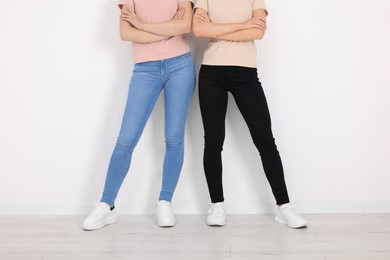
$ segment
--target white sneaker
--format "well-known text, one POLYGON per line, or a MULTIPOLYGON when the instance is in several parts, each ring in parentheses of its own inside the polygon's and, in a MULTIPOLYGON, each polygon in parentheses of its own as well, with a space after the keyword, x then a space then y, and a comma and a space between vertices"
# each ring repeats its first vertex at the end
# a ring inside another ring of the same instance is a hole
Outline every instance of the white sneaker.
POLYGON ((81 227, 85 230, 96 230, 102 228, 108 224, 112 224, 117 222, 117 214, 115 211, 115 209, 111 210, 110 206, 106 203, 100 202, 95 208, 87 217, 83 222, 81 227))
POLYGON ((300 215, 294 211, 292 206, 288 203, 282 205, 277 207, 276 214, 274 220, 275 222, 279 223, 284 224, 292 228, 302 228, 307 226, 307 222, 300 215))
POLYGON ((171 209, 171 203, 167 201, 162 200, 158 202, 157 207, 157 222, 160 227, 170 227, 175 226, 176 222, 175 216, 174 215, 171 209))
POLYGON ((208 211, 207 224, 207 225, 212 226, 224 226, 226 222, 227 217, 226 215, 224 202, 221 202, 217 203, 213 203, 213 204, 208 211))

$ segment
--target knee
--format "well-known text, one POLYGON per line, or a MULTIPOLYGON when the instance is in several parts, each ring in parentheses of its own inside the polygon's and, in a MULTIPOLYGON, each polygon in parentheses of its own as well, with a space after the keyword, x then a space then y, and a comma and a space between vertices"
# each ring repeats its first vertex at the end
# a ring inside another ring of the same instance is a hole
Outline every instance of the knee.
POLYGON ((259 150, 259 154, 262 156, 273 155, 279 155, 279 152, 276 146, 277 145, 272 145, 274 146, 266 146, 262 147, 259 149, 257 150, 259 150))
POLYGON ((270 155, 279 154, 277 147, 275 143, 275 140, 272 136, 268 138, 255 139, 254 142, 255 145, 261 156, 266 155, 270 155))
POLYGON ((178 134, 174 135, 167 135, 165 139, 166 147, 168 149, 180 149, 184 148, 184 134, 178 134))
POLYGON ((131 142, 130 140, 122 140, 118 138, 118 139, 115 146, 114 153, 120 156, 128 158, 132 156, 131 155, 135 147, 135 142, 131 142))
POLYGON ((223 139, 219 139, 205 138, 205 143, 204 152, 207 154, 211 155, 215 154, 219 154, 221 153, 223 149, 223 145, 224 141, 223 139))

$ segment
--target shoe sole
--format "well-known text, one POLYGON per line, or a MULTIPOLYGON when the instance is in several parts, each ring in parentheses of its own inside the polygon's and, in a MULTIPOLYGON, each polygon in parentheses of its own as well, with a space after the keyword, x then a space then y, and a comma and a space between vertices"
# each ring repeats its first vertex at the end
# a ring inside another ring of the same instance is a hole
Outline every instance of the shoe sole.
POLYGON ((287 225, 289 227, 294 229, 298 229, 307 227, 307 224, 302 225, 298 226, 292 226, 288 224, 284 221, 277 215, 276 215, 274 219, 274 222, 281 224, 287 225))
POLYGON ((206 221, 208 222, 206 222, 208 226, 224 226, 226 223, 226 221, 216 222, 206 221))
POLYGON ((172 221, 164 221, 166 222, 162 221, 158 221, 158 226, 163 227, 172 227, 176 225, 176 221, 174 220, 172 221))
POLYGON ((117 216, 113 216, 106 220, 95 225, 89 226, 84 226, 83 224, 83 229, 87 231, 91 231, 100 229, 108 225, 113 224, 117 222, 117 216))

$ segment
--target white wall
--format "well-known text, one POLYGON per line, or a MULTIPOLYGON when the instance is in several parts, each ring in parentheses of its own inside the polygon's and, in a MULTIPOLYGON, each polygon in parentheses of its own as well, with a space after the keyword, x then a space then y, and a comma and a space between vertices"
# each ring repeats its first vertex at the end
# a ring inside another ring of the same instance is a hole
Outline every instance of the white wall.
MULTIPOLYGON (((0 214, 86 214, 100 197, 110 155, 117 137, 132 69, 130 44, 118 40, 118 11, 115 1, 89 1, 1 0, 0 8, 0 214)), ((390 212, 390 101, 390 17, 390 0, 295 0, 268 1, 270 13, 266 38, 257 44, 260 50, 258 56, 260 76, 267 95, 273 121, 274 134, 284 163, 285 172, 291 198, 302 212, 390 212)), ((263 213, 272 211, 273 199, 257 154, 245 125, 232 99, 230 99, 227 121, 227 136, 223 154, 225 195, 230 213, 263 213)), ((162 101, 160 99, 135 152, 130 172, 121 190, 117 203, 119 212, 128 214, 153 213, 159 190, 164 147, 162 101)), ((186 155, 183 171, 174 199, 176 213, 204 213, 208 206, 209 198, 202 167, 203 130, 199 112, 198 97, 195 93, 191 106, 186 133, 186 155)), ((189 37, 197 65, 199 66, 205 42, 189 37)))

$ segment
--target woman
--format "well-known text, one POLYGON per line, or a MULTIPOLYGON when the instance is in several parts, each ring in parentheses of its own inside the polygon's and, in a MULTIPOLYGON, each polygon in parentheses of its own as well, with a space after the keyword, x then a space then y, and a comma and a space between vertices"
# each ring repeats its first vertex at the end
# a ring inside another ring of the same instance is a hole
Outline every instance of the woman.
POLYGON ((122 183, 129 169, 132 153, 140 137, 161 90, 164 89, 165 115, 165 134, 166 150, 163 168, 163 175, 162 186, 157 207, 158 225, 164 227, 175 225, 175 218, 171 210, 171 200, 178 181, 182 166, 184 154, 184 132, 187 113, 189 105, 195 87, 195 72, 190 50, 183 35, 191 31, 193 0, 121 0, 119 5, 121 9, 120 24, 120 34, 122 41, 133 41, 133 55, 135 64, 129 88, 126 106, 119 136, 109 164, 103 193, 100 202, 82 224, 84 230, 95 230, 117 221, 117 214, 114 209, 115 200, 122 183))
POLYGON ((228 92, 232 93, 237 105, 247 124, 256 147, 260 153, 265 173, 270 184, 278 206, 275 221, 293 228, 301 228, 307 225, 305 220, 293 211, 289 203, 289 198, 284 178, 282 163, 273 137, 269 112, 266 100, 261 84, 257 78, 256 51, 254 40, 261 40, 266 30, 266 19, 267 13, 264 0, 198 0, 195 7, 195 14, 193 20, 193 31, 196 37, 206 37, 210 39, 207 49, 204 54, 203 60, 199 75, 199 95, 201 112, 205 135, 204 162, 204 168, 212 203, 207 220, 207 225, 224 225, 226 220, 222 182, 222 168, 221 155, 225 134, 225 120, 228 96, 228 92))

